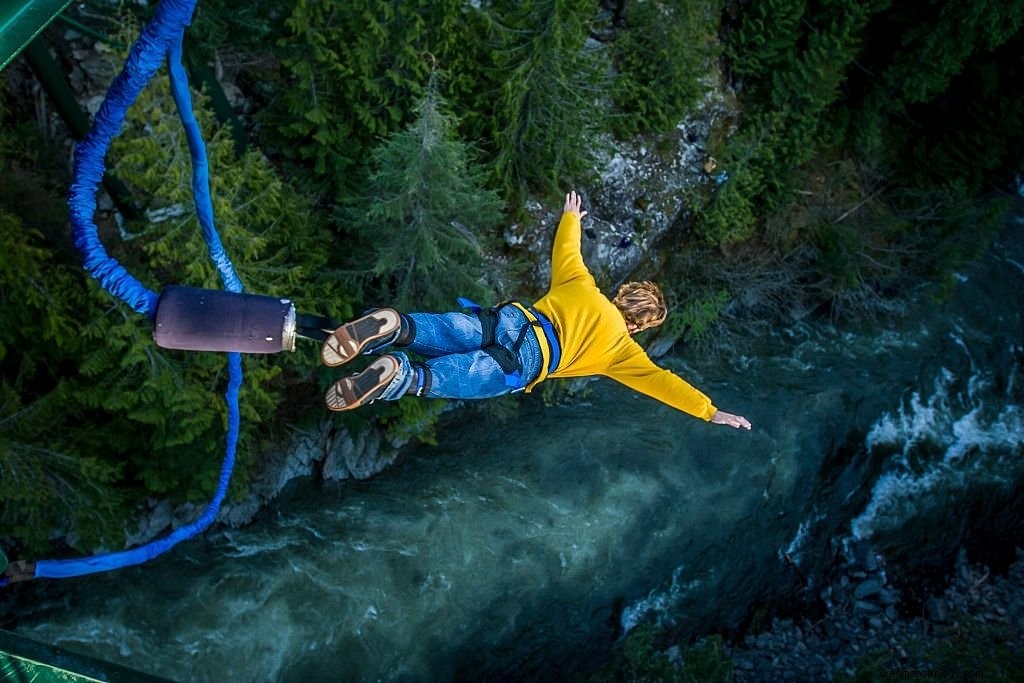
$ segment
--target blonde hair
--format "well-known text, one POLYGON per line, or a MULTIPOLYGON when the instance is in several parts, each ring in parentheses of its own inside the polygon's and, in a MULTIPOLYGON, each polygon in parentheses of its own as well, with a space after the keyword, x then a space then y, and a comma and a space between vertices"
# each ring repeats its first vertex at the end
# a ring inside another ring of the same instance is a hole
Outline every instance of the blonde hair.
POLYGON ((621 285, 612 302, 622 314, 627 324, 634 326, 640 331, 660 325, 667 317, 667 306, 663 295, 659 287, 651 282, 629 282, 621 285))

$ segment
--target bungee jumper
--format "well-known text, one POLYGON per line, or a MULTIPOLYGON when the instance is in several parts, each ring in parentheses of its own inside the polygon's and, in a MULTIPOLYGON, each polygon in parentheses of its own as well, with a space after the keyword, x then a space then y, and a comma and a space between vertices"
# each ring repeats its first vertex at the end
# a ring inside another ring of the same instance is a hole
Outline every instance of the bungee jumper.
POLYGON ((486 310, 464 299, 459 300, 471 313, 401 313, 391 308, 376 309, 334 330, 321 347, 321 362, 330 367, 342 366, 360 355, 378 355, 361 373, 339 379, 326 391, 325 402, 330 411, 348 411, 378 400, 398 400, 405 396, 471 399, 491 398, 515 392, 528 393, 545 379, 603 375, 692 416, 714 423, 750 430, 752 424, 744 417, 719 410, 707 396, 670 371, 657 366, 631 336, 664 322, 668 312, 661 290, 651 282, 630 282, 621 286, 613 300, 602 294, 583 260, 581 249, 581 198, 574 190, 568 193, 552 247, 551 280, 549 291, 532 306, 512 300, 486 310), (425 361, 410 361, 407 351, 423 357, 425 361))

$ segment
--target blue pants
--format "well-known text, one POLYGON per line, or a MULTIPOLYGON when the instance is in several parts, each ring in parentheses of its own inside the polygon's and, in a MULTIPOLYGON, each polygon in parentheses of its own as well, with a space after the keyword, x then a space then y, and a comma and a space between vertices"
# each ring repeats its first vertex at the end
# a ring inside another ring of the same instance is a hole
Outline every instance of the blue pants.
POLYGON ((373 354, 387 353, 400 359, 401 367, 397 376, 379 398, 383 400, 396 400, 402 397, 416 379, 416 373, 405 351, 412 352, 426 359, 424 363, 431 373, 431 386, 425 396, 441 398, 479 399, 501 396, 523 387, 539 376, 543 361, 539 341, 526 316, 514 306, 504 306, 499 311, 494 341, 511 352, 524 326, 528 327, 516 355, 521 365, 521 379, 518 385, 510 385, 502 369, 491 355, 481 350, 483 341, 481 324, 477 315, 454 312, 441 314, 412 313, 407 315, 415 322, 415 339, 401 351, 389 350, 387 346, 374 348, 373 354))

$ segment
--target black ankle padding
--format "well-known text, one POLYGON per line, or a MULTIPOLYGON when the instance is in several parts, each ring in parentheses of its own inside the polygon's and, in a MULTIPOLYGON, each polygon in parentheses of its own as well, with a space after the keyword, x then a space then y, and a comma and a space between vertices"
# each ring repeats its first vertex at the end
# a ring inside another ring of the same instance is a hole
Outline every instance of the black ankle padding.
POLYGON ((394 343, 395 346, 406 346, 410 344, 414 341, 416 332, 415 323, 412 318, 404 314, 400 314, 401 327, 397 338, 394 343))
POLYGON ((426 365, 421 363, 411 363, 414 373, 413 379, 406 391, 405 395, 418 396, 425 396, 429 393, 432 383, 432 376, 430 368, 426 365))

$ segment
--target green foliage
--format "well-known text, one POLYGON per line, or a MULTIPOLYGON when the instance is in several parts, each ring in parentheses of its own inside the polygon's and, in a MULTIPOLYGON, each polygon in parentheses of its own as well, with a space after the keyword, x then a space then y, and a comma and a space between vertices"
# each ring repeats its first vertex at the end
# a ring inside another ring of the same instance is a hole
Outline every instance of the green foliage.
POLYGON ((405 129, 391 136, 373 152, 366 195, 354 200, 347 213, 352 231, 365 239, 372 256, 361 252, 358 256, 372 268, 374 299, 407 311, 447 309, 458 295, 491 299, 482 283, 484 254, 491 232, 501 219, 501 203, 495 192, 484 189, 484 175, 475 164, 471 149, 459 140, 454 118, 446 112, 433 76, 418 107, 417 118, 405 129))
POLYGON ((734 74, 762 97, 770 92, 771 74, 781 69, 788 68, 794 59, 794 55, 802 33, 801 22, 807 9, 807 0, 766 0, 749 5, 742 13, 740 24, 726 47, 726 54, 730 59, 734 74))
POLYGON ((0 499, 4 500, 0 520, 5 534, 23 539, 29 550, 43 550, 46 540, 58 529, 74 534, 86 545, 109 539, 104 522, 121 504, 121 495, 111 486, 121 471, 120 465, 78 453, 72 428, 78 405, 55 370, 70 357, 65 340, 76 337, 72 302, 60 296, 67 288, 81 285, 64 266, 53 263, 39 232, 26 229, 18 217, 0 208, 0 240, 5 246, 5 257, 0 262, 0 308, 5 322, 0 328, 0 499))
POLYGON ((769 0, 744 6, 727 40, 732 75, 741 81, 743 112, 737 132, 712 150, 728 179, 696 206, 694 231, 705 243, 730 250, 744 242, 763 249, 778 249, 779 279, 802 289, 793 300, 816 296, 839 308, 864 312, 914 277, 935 277, 984 245, 992 230, 965 231, 975 215, 985 215, 984 225, 998 224, 993 202, 976 199, 988 178, 1007 177, 1020 167, 1024 100, 1010 83, 1020 78, 1019 51, 1022 10, 981 1, 962 3, 935 0, 926 10, 881 0, 865 3, 843 0, 815 4, 806 0, 769 0), (842 184, 843 168, 870 169, 860 183, 842 184), (796 263, 805 270, 799 278, 785 271, 796 263))
POLYGON ((399 129, 406 122, 435 61, 446 65, 449 55, 458 54, 461 45, 469 42, 463 13, 474 11, 458 0, 400 0, 394 3, 377 0, 298 0, 285 22, 288 33, 279 46, 292 83, 269 114, 268 123, 285 139, 280 152, 311 164, 316 178, 333 190, 349 187, 350 176, 378 139, 399 129))
POLYGON ((889 99, 889 107, 928 102, 947 89, 953 79, 973 55, 990 51, 1007 41, 1024 26, 1024 7, 1021 3, 996 0, 973 0, 969 2, 954 0, 931 0, 928 12, 898 2, 884 17, 880 29, 884 35, 899 31, 899 41, 881 77, 883 90, 900 95, 889 99))
POLYGON ((527 186, 542 192, 557 192, 567 183, 584 179, 593 172, 593 149, 604 122, 598 100, 604 88, 607 70, 605 52, 587 43, 588 24, 598 11, 596 0, 537 0, 529 3, 512 2, 497 3, 499 22, 496 68, 506 77, 497 96, 493 137, 496 146, 495 171, 500 188, 513 208, 521 206, 527 186))
POLYGON ((681 648, 676 664, 657 644, 659 633, 654 626, 644 625, 633 629, 617 647, 612 657, 601 670, 589 679, 590 683, 601 683, 615 681, 629 681, 633 683, 671 682, 676 683, 727 683, 732 680, 732 665, 725 654, 721 636, 709 637, 687 648, 681 648))
MULTIPOLYGON (((7 251, 0 267, 0 297, 5 322, 0 328, 0 464, 3 471, 4 529, 25 544, 37 549, 57 532, 70 533, 85 550, 104 540, 116 544, 136 502, 143 496, 158 494, 176 501, 209 499, 220 471, 227 411, 221 399, 227 373, 222 355, 168 351, 152 344, 150 323, 117 302, 85 276, 66 236, 65 179, 51 175, 63 167, 52 165, 22 128, 4 125, 0 132, 5 181, 0 188, 0 235, 7 251)), ((341 318, 351 315, 350 299, 338 281, 323 278, 332 239, 308 201, 280 178, 259 153, 236 157, 228 134, 213 130, 202 98, 195 105, 207 141, 215 210, 222 241, 250 291, 293 298, 299 309, 341 318)), ((110 154, 113 170, 149 209, 148 219, 119 230, 97 217, 108 251, 139 279, 158 291, 161 281, 220 288, 194 215, 187 145, 164 79, 158 75, 140 96, 110 154)), ((241 390, 242 438, 232 492, 243 491, 261 439, 274 431, 276 415, 302 405, 320 408, 312 364, 297 353, 245 358, 246 383, 241 390)))
MULTIPOLYGON (((1024 50, 1024 31, 1019 31, 1015 37, 995 50, 973 56, 934 103, 909 106, 902 115, 872 118, 876 126, 884 131, 881 156, 913 185, 924 188, 953 182, 961 184, 971 194, 990 192, 993 179, 1006 179, 1018 173, 1024 159, 1024 92, 1017 85, 1024 77, 1024 64, 1018 57, 1024 50)), ((862 127, 858 129, 860 144, 867 144, 869 132, 862 127)))
MULTIPOLYGON (((490 420, 495 420, 500 423, 505 423, 516 418, 522 407, 521 396, 509 394, 484 401, 475 402, 472 406, 484 415, 490 420)), ((553 386, 561 383, 550 381, 541 384, 538 391, 542 394, 545 405, 549 405, 546 399, 551 392, 547 391, 553 386)))
POLYGON ((680 310, 672 310, 659 332, 659 337, 683 339, 692 344, 702 345, 712 336, 719 321, 722 311, 731 299, 730 292, 723 290, 709 292, 705 295, 689 296, 680 310))
POLYGON ((42 551, 56 532, 68 533, 85 547, 112 540, 110 523, 121 510, 123 495, 115 488, 123 465, 88 447, 88 438, 78 429, 83 412, 67 382, 68 373, 83 345, 79 333, 81 320, 94 310, 83 289, 84 278, 78 265, 69 263, 70 251, 65 231, 66 212, 62 198, 55 194, 57 184, 44 174, 56 166, 36 128, 22 125, 8 125, 6 107, 0 97, 0 172, 5 180, 0 186, 0 242, 5 246, 0 265, 0 409, 0 523, 6 536, 18 537, 29 551, 42 551))
POLYGON ((101 542, 118 540, 109 525, 110 518, 120 511, 123 496, 114 486, 120 478, 121 466, 68 450, 60 437, 68 435, 64 407, 74 397, 61 385, 23 406, 18 391, 4 380, 0 384, 0 494, 5 504, 0 510, 0 523, 6 536, 21 539, 30 552, 44 552, 49 545, 45 541, 57 531, 69 534, 86 548, 101 542))
POLYGON ((711 196, 702 203, 698 203, 694 228, 696 235, 709 245, 726 246, 751 238, 763 225, 765 207, 769 204, 769 188, 779 188, 780 179, 788 171, 785 158, 778 157, 774 145, 777 140, 777 131, 783 124, 781 115, 768 115, 757 116, 729 140, 726 146, 719 154, 721 180, 710 186, 711 196))
POLYGON ((757 199, 764 186, 761 173, 754 164, 745 164, 741 163, 729 166, 730 172, 727 180, 714 188, 712 197, 708 203, 700 207, 695 228, 696 234, 704 241, 714 245, 727 246, 750 238, 761 225, 761 213, 758 206, 757 199))
POLYGON ((186 36, 204 51, 211 54, 229 44, 232 50, 251 52, 261 51, 274 41, 282 37, 284 16, 287 6, 275 0, 218 0, 218 2, 203 2, 197 4, 194 17, 186 36))
POLYGON ((753 5, 741 16, 741 23, 727 49, 733 60, 733 70, 751 90, 750 100, 754 107, 742 131, 720 154, 731 177, 739 176, 740 184, 733 196, 721 191, 724 210, 708 212, 713 225, 701 230, 709 240, 737 241, 751 236, 763 216, 788 200, 801 166, 837 138, 834 119, 828 116, 831 107, 839 100, 846 73, 860 50, 862 32, 873 8, 860 2, 839 2, 808 6, 804 0, 774 0, 753 5), (735 213, 740 223, 730 231, 726 226, 735 213), (728 162, 741 159, 739 169, 728 162))
POLYGON ((922 187, 953 181, 965 183, 974 193, 986 191, 986 177, 1008 177, 1019 170, 1022 159, 1020 150, 1024 144, 1024 95, 1018 86, 1024 67, 1019 58, 1024 40, 1024 5, 980 0, 965 2, 935 0, 927 13, 897 3, 874 23, 870 47, 858 61, 876 78, 855 86, 863 89, 863 98, 850 104, 858 123, 855 140, 864 149, 875 143, 882 157, 909 182, 922 187))
POLYGON ((954 625, 939 628, 934 637, 925 641, 914 638, 904 638, 897 644, 906 654, 905 658, 897 660, 893 648, 866 652, 856 660, 853 672, 837 671, 835 677, 836 683, 874 683, 888 679, 881 672, 905 670, 944 672, 959 672, 961 677, 969 680, 1024 681, 1024 657, 1019 648, 1019 634, 1009 624, 989 623, 963 614, 954 625))
POLYGON ((958 628, 948 628, 922 655, 922 659, 940 670, 969 670, 976 672, 974 677, 989 680, 1019 681, 1024 677, 1024 654, 1020 649, 1020 634, 1008 624, 990 624, 972 618, 958 628))
POLYGON ((878 158, 898 172, 901 185, 976 180, 988 169, 1012 172, 1020 163, 1014 142, 1024 137, 1019 115, 1024 103, 1010 83, 1019 80, 1019 67, 1010 50, 999 56, 993 53, 1001 45, 1020 44, 1020 29, 1024 22, 1024 7, 982 0, 963 2, 936 0, 924 8, 882 0, 866 3, 848 1, 810 3, 805 0, 769 0, 746 7, 727 47, 733 72, 743 82, 748 114, 753 120, 770 112, 783 114, 782 123, 764 145, 775 158, 754 159, 768 186, 761 211, 767 215, 805 178, 791 169, 800 169, 813 157, 852 143, 867 158, 878 158), (974 71, 974 78, 956 78, 965 69, 974 71))
POLYGON ((717 0, 706 4, 679 0, 659 0, 626 4, 626 25, 614 43, 615 65, 618 73, 612 84, 612 96, 619 111, 611 123, 618 136, 625 137, 644 131, 664 132, 674 127, 697 101, 702 91, 700 80, 706 70, 705 63, 713 58, 712 41, 718 29, 717 22, 721 9, 717 0))
POLYGON ((699 683, 703 682, 714 683, 718 682, 727 683, 733 679, 733 669, 732 664, 725 652, 723 639, 716 635, 705 638, 684 651, 682 658, 681 672, 683 681, 687 683, 699 683))
MULTIPOLYGON (((214 213, 221 240, 247 290, 263 294, 295 298, 299 309, 319 311, 338 318, 351 311, 337 282, 320 278, 328 256, 331 237, 309 201, 281 178, 259 152, 252 150, 237 158, 225 129, 214 129, 202 98, 194 105, 206 139, 214 213)), ((112 145, 117 174, 134 187, 140 199, 149 202, 151 220, 140 228, 129 258, 140 248, 146 253, 142 268, 151 268, 156 276, 180 283, 216 288, 221 286, 218 274, 209 259, 192 204, 191 169, 181 125, 162 79, 154 79, 130 112, 123 134, 112 145)))
POLYGON ((392 444, 401 445, 413 440, 430 445, 437 445, 436 432, 437 423, 447 404, 447 401, 438 399, 414 400, 406 400, 387 402, 381 406, 380 418, 385 430, 385 436, 392 444))
POLYGON ((797 59, 789 68, 774 72, 772 80, 772 107, 785 113, 785 126, 779 129, 781 146, 779 156, 792 166, 800 166, 812 157, 818 146, 823 146, 833 137, 828 130, 833 121, 824 115, 839 98, 846 71, 857 56, 861 42, 860 36, 869 18, 867 7, 860 2, 846 3, 833 12, 822 12, 820 16, 814 17, 815 25, 805 38, 805 48, 797 59))

